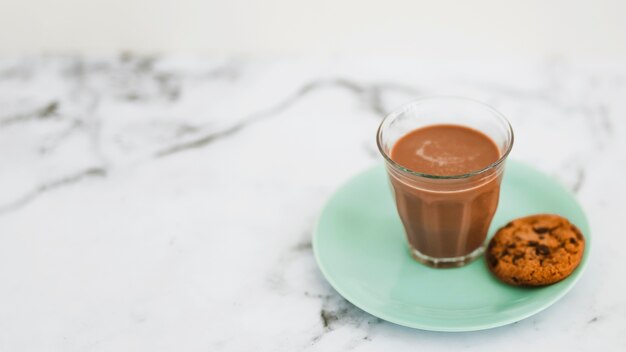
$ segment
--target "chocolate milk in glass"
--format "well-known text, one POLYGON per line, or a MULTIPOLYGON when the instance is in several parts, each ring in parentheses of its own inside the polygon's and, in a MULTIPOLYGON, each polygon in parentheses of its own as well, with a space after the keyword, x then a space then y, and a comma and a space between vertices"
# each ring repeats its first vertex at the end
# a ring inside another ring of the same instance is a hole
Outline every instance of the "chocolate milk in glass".
POLYGON ((385 160, 399 216, 403 224, 410 253, 417 261, 433 267, 456 267, 466 265, 482 254, 487 233, 499 202, 499 191, 506 159, 513 146, 513 131, 509 123, 503 115, 488 105, 469 98, 436 96, 421 98, 408 103, 391 112, 381 123, 377 133, 378 148, 385 160))
MULTIPOLYGON (((422 254, 434 258, 448 258, 465 256, 480 248, 485 240, 490 223, 498 204, 501 176, 492 174, 459 190, 445 182, 420 188, 418 184, 399 175, 390 178, 394 191, 398 211, 406 231, 407 238, 411 246, 422 254)), ((410 170, 434 176, 449 176, 466 174, 485 168, 500 158, 499 148, 488 136, 474 129, 457 125, 431 125, 410 132, 399 139, 391 150, 391 159, 400 165, 410 170)))

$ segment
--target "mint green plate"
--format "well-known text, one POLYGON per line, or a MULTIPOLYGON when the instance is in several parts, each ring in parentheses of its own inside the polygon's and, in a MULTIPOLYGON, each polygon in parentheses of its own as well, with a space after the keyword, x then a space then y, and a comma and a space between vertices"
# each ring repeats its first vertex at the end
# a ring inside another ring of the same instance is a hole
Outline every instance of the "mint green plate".
POLYGON ((411 258, 405 240, 402 226, 397 214, 384 167, 379 165, 356 176, 335 193, 323 209, 313 239, 315 255, 321 271, 334 288, 349 301, 366 312, 383 319, 403 326, 434 331, 470 331, 492 328, 515 322, 530 316, 550 306, 566 294, 580 277, 586 264, 591 241, 589 226, 582 209, 573 196, 554 180, 526 165, 515 161, 508 161, 502 186, 500 204, 491 227, 490 234, 514 218, 537 213, 555 213, 569 218, 586 236, 586 251, 582 262, 570 277, 553 285, 540 288, 518 288, 501 283, 490 274, 482 258, 464 267, 451 269, 434 269, 418 263, 411 258))

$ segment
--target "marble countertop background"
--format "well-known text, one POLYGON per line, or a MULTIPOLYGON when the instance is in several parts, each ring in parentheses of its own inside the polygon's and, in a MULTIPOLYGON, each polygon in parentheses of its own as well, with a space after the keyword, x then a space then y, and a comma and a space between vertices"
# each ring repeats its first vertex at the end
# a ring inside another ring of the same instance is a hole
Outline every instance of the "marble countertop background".
POLYGON ((624 278, 626 239, 621 223, 626 210, 626 64, 600 62, 582 63, 554 58, 533 62, 427 62, 387 59, 263 59, 245 60, 151 57, 124 54, 114 57, 48 56, 6 57, 0 59, 0 351, 279 351, 526 350, 626 351, 626 285, 624 278), (529 163, 560 180, 576 194, 587 212, 594 235, 589 267, 576 287, 554 306, 534 316, 506 327, 471 333, 437 333, 403 328, 368 315, 339 296, 320 275, 311 252, 311 231, 323 203, 340 184, 363 169, 382 162, 375 147, 374 132, 383 115, 401 103, 424 94, 464 95, 488 102, 508 116, 517 134, 512 157, 529 163))

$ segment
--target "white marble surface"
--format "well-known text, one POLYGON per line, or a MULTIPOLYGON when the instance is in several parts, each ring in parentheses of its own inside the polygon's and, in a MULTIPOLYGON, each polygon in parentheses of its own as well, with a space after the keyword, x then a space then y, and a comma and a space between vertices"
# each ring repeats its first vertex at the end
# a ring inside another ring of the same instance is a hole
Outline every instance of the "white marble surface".
POLYGON ((611 351, 626 351, 626 286, 624 279, 626 237, 621 225, 626 209, 626 65, 615 63, 584 63, 555 59, 518 63, 427 62, 380 59, 283 59, 245 60, 142 57, 126 54, 117 57, 91 58, 56 56, 7 57, 0 59, 0 351, 258 351, 418 350, 517 351, 557 349, 611 351), (320 275, 312 256, 310 239, 316 216, 329 195, 348 177, 381 161, 375 148, 374 132, 383 114, 397 105, 422 94, 459 94, 491 103, 509 117, 517 134, 512 158, 521 159, 556 177, 577 193, 588 214, 594 236, 589 266, 579 284, 558 303, 541 313, 509 326, 474 333, 436 333, 409 329, 376 319, 343 300, 320 275))

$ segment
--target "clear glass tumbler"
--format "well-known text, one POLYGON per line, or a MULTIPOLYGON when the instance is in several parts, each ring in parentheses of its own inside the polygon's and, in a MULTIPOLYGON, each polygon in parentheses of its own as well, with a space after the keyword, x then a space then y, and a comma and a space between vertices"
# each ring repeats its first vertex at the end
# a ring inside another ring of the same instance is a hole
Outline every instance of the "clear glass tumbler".
POLYGON ((378 147, 385 160, 399 215, 404 226, 411 254, 417 261, 433 267, 458 267, 469 263, 482 254, 488 230, 498 204, 502 177, 506 158, 511 150, 514 138, 511 126, 503 115, 490 106, 471 99, 456 97, 426 97, 411 102, 390 113, 382 122, 378 130, 377 139, 378 147), (448 124, 465 126, 480 131, 492 139, 499 149, 499 159, 482 169, 461 175, 443 176, 431 175, 408 169, 395 162, 390 156, 391 149, 398 140, 409 132, 422 127, 439 124, 448 124))

